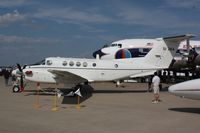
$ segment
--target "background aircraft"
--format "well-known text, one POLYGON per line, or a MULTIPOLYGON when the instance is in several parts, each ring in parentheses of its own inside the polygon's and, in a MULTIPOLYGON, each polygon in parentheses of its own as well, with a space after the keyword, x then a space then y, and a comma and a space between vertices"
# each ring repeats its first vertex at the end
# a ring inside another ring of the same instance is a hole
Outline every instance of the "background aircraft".
POLYGON ((194 79, 196 80, 191 80, 184 82, 173 85, 169 87, 169 92, 175 95, 182 97, 191 99, 200 100, 200 79, 194 79))
MULTIPOLYGON (((198 75, 200 74, 200 67, 199 69, 200 63, 200 54, 199 56, 200 50, 200 41, 196 41, 187 39, 181 42, 171 63, 168 69, 166 69, 164 73, 166 76, 169 75, 168 78, 171 75, 176 76, 178 72, 185 73, 185 76, 189 77, 189 73, 195 74, 198 75)), ((102 59, 106 60, 111 59, 126 59, 136 57, 143 57, 149 51, 154 47, 152 42, 150 41, 146 44, 142 43, 136 40, 143 40, 141 39, 125 39, 123 40, 116 41, 114 42, 110 44, 112 45, 107 45, 93 53, 93 57, 102 59)))

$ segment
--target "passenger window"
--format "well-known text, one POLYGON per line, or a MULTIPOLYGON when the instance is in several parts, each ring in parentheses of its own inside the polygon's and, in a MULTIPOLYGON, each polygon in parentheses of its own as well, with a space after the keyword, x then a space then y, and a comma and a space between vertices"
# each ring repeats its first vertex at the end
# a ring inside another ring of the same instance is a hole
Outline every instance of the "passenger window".
POLYGON ((87 62, 83 62, 83 67, 87 67, 88 63, 87 65, 87 62))
POLYGON ((72 62, 71 60, 69 63, 70 66, 73 66, 74 64, 73 60, 72 62))
POLYGON ((52 65, 52 61, 51 60, 47 60, 47 65, 52 65))
POLYGON ((81 64, 80 62, 77 62, 76 65, 77 66, 79 67, 81 64))
POLYGON ((96 67, 96 63, 91 64, 94 66, 92 67, 96 67))
POLYGON ((66 66, 67 65, 67 61, 63 61, 63 66, 66 66))

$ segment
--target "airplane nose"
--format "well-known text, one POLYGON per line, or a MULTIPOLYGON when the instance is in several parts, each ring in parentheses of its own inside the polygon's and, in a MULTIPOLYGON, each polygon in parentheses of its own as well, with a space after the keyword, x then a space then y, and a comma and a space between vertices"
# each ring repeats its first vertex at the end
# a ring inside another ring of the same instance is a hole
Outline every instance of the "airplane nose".
POLYGON ((100 49, 98 50, 93 53, 93 57, 96 58, 97 56, 98 54, 100 58, 105 55, 107 55, 100 50, 102 49, 100 49))
POLYGON ((184 89, 185 89, 183 85, 182 87, 182 84, 176 84, 174 85, 173 85, 168 88, 168 92, 172 94, 177 96, 184 97, 185 94, 184 89))
POLYGON ((16 69, 12 71, 11 75, 16 76, 20 75, 22 73, 18 70, 20 69, 16 69))
POLYGON ((169 87, 168 90, 170 93, 174 93, 177 89, 177 87, 173 85, 169 87))
POLYGON ((12 71, 11 75, 15 76, 17 74, 17 70, 16 69, 12 71))

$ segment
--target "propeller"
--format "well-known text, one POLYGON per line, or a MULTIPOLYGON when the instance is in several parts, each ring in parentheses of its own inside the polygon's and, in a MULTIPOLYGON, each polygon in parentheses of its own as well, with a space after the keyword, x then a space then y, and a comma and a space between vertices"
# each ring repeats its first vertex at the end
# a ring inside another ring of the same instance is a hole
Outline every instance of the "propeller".
POLYGON ((23 69, 25 69, 27 65, 24 65, 22 68, 21 65, 17 63, 17 66, 20 72, 20 90, 21 92, 24 91, 24 87, 23 74, 23 69))

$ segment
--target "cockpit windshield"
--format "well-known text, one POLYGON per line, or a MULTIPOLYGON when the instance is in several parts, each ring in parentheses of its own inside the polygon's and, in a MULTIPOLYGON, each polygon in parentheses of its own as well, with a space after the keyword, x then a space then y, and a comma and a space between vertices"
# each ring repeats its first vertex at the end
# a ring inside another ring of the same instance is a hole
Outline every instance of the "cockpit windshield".
POLYGON ((34 64, 31 65, 45 65, 45 59, 43 60, 38 62, 34 64))
POLYGON ((121 48, 122 46, 122 44, 111 44, 111 47, 117 47, 121 48))
POLYGON ((102 47, 104 48, 109 47, 108 44, 106 44, 102 47))

